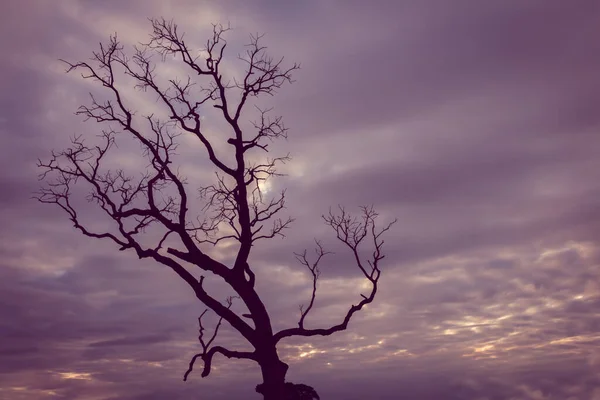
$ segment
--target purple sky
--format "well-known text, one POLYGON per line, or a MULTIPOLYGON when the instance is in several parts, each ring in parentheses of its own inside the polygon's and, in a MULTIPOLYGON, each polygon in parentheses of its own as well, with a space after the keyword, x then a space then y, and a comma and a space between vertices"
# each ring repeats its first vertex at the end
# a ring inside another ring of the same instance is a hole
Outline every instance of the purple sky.
MULTIPOLYGON (((91 0, 3 0, 0 5, 0 49, 0 222, 0 399, 124 399, 249 399, 260 378, 256 364, 215 359, 212 375, 204 380, 195 372, 187 383, 181 381, 191 355, 198 351, 196 318, 203 309, 182 281, 164 267, 119 251, 111 244, 82 237, 59 210, 29 199, 38 186, 36 160, 66 146, 74 133, 95 134, 97 127, 72 114, 95 88, 75 74, 67 75, 58 59, 84 60, 114 31, 127 46, 147 39, 149 17, 174 18, 198 49, 206 41, 211 22, 231 22, 229 57, 234 58, 251 33, 263 33, 271 54, 301 63, 295 83, 268 100, 285 119, 291 138, 274 145, 273 154, 291 153, 293 160, 286 168, 288 176, 272 182, 271 190, 288 187, 288 213, 298 219, 286 238, 257 247, 252 258, 264 297, 278 329, 295 325, 298 305, 310 298, 310 279, 291 253, 309 246, 315 236, 335 250, 335 239, 319 219, 330 205, 374 204, 384 218, 399 217, 387 240, 382 285, 375 303, 353 320, 348 331, 331 337, 282 341, 281 354, 291 366, 288 380, 313 385, 324 399, 600 400, 600 136, 600 2, 593 0, 427 0, 409 1, 309 0, 305 1, 91 0)), ((360 300, 360 272, 341 254, 325 259, 315 311, 306 326, 319 327, 338 322, 349 305, 360 300)), ((183 169, 193 182, 209 175, 202 151, 188 140, 182 155, 183 169)), ((131 89, 124 89, 141 112, 152 112, 153 99, 131 89)), ((123 146, 116 162, 136 167, 136 147, 123 146)), ((240 342, 234 332, 223 330, 222 344, 240 342)), ((103 224, 93 211, 86 220, 92 224, 103 224)))

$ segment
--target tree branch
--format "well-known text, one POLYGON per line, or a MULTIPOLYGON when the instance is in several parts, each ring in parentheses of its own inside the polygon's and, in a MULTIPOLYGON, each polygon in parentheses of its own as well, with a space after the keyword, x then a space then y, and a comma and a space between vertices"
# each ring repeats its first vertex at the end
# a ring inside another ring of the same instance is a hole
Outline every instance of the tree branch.
MULTIPOLYGON (((297 328, 290 328, 277 332, 274 336, 276 343, 285 337, 298 336, 327 336, 337 332, 345 330, 354 314, 373 301, 377 292, 379 279, 382 274, 378 263, 385 257, 381 252, 384 242, 381 236, 389 230, 396 220, 389 223, 378 231, 375 222, 378 215, 372 207, 361 207, 362 214, 361 218, 355 218, 348 214, 343 207, 339 207, 340 212, 338 216, 330 211, 328 216, 323 216, 324 222, 335 231, 339 240, 352 251, 358 267, 364 276, 373 286, 368 296, 361 294, 362 300, 356 305, 352 305, 349 309, 341 323, 324 329, 305 329, 303 325, 305 316, 311 308, 301 313, 301 319, 297 328), (359 253, 359 246, 370 233, 373 241, 373 250, 371 258, 367 262, 369 269, 365 268, 359 253)), ((301 254, 300 261, 305 261, 309 265, 305 258, 301 254)), ((313 279, 313 287, 316 288, 316 279, 313 279)), ((313 301, 316 289, 313 289, 313 301)))
MULTIPOLYGON (((211 346, 217 336, 223 320, 222 315, 219 319, 217 323, 212 336, 207 340, 205 340, 204 335, 205 328, 204 328, 202 320, 208 309, 207 309, 198 317, 199 333, 198 339, 202 348, 202 352, 194 355, 189 364, 188 370, 185 372, 183 380, 186 381, 189 375, 193 370, 194 365, 197 358, 201 358, 204 363, 204 368, 201 376, 205 377, 210 374, 213 356, 217 353, 220 353, 229 358, 248 359, 256 360, 255 353, 251 352, 242 352, 229 350, 221 346, 211 346)), ((226 301, 228 310, 231 308, 234 297, 228 297, 226 301)))
POLYGON ((210 374, 212 363, 212 359, 215 354, 219 353, 223 355, 228 358, 246 359, 257 360, 256 356, 254 352, 245 352, 228 350, 228 349, 221 346, 213 346, 208 352, 204 353, 199 353, 194 355, 184 376, 184 381, 187 381, 189 374, 193 371, 193 367, 195 362, 197 358, 201 358, 204 362, 204 367, 201 376, 206 377, 210 374))
POLYGON ((304 329, 304 320, 312 308, 316 297, 317 283, 318 279, 320 276, 320 271, 318 266, 323 256, 331 253, 324 250, 324 249, 319 241, 315 241, 317 246, 315 250, 317 257, 313 263, 310 263, 307 258, 307 251, 305 250, 301 253, 294 253, 297 260, 308 269, 312 276, 312 292, 309 304, 305 310, 303 305, 300 305, 300 318, 298 325, 300 329, 304 329))

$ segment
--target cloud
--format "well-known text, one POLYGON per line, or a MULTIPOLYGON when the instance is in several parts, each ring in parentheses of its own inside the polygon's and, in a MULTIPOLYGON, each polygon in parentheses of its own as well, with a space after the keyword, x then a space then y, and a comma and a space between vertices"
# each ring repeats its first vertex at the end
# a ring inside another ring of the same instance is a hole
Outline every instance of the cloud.
MULTIPOLYGON (((272 181, 271 192, 288 187, 287 213, 297 218, 286 238, 255 246, 251 261, 256 268, 258 289, 278 329, 298 324, 298 306, 310 300, 310 277, 291 253, 313 248, 315 237, 336 253, 324 259, 314 311, 307 317, 306 326, 319 327, 338 323, 366 289, 352 258, 319 218, 330 206, 375 204, 382 222, 398 216, 399 221, 386 240, 382 282, 376 302, 351 321, 349 331, 325 338, 284 340, 279 352, 291 365, 288 379, 313 385, 324 399, 470 399, 585 400, 598 398, 598 354, 599 252, 598 115, 600 48, 591 38, 598 37, 598 3, 553 1, 451 2, 422 1, 418 3, 343 1, 274 2, 106 1, 69 0, 52 7, 43 1, 6 3, 0 20, 10 34, 0 38, 6 56, 0 62, 3 78, 0 82, 0 220, 0 356, 0 397, 14 399, 67 398, 114 399, 204 398, 223 399, 249 397, 261 377, 253 363, 216 358, 212 375, 204 380, 195 372, 190 382, 180 382, 190 357, 197 351, 197 317, 204 309, 182 281, 162 267, 116 250, 110 243, 88 240, 72 229, 65 215, 29 199, 38 186, 36 160, 66 146, 70 136, 79 132, 91 138, 98 128, 72 114, 93 87, 74 74, 65 75, 59 59, 86 60, 98 43, 116 31, 128 46, 146 38, 149 16, 177 19, 193 46, 201 47, 212 22, 231 22, 230 57, 242 50, 248 33, 266 32, 265 42, 274 54, 302 64, 295 83, 267 101, 291 128, 289 140, 272 144, 271 155, 291 153, 294 161, 285 167, 288 176, 272 181)), ((197 144, 187 139, 178 158, 193 186, 213 175, 197 144)), ((137 147, 124 139, 113 162, 137 168, 137 147)), ((126 98, 142 113, 158 107, 152 97, 128 88, 126 98)), ((225 325, 220 340, 233 348, 247 349, 238 334, 225 325)), ((229 134, 209 111, 205 117, 215 140, 229 134)), ((230 293, 207 277, 216 296, 224 298, 230 293)), ((90 224, 103 224, 100 213, 85 213, 90 224)), ((216 253, 226 262, 232 261, 229 249, 216 253)))

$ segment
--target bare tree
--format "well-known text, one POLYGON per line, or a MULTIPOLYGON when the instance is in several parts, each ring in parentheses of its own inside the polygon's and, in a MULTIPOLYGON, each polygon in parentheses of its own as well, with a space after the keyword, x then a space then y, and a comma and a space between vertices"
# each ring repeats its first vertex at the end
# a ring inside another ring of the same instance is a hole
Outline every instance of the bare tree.
POLYGON ((378 228, 376 222, 377 214, 372 207, 362 207, 360 217, 353 217, 343 208, 322 217, 352 254, 357 267, 371 285, 370 292, 348 310, 340 323, 326 328, 307 328, 306 320, 315 303, 320 262, 327 253, 317 241, 316 256, 312 261, 305 251, 295 256, 312 276, 312 295, 307 306, 301 308, 297 326, 274 332, 268 311, 255 289, 255 275, 248 261, 251 250, 257 241, 282 236, 294 219, 276 217, 285 207, 285 191, 276 196, 265 196, 261 186, 265 180, 277 175, 277 166, 289 157, 279 157, 251 163, 251 152, 267 152, 269 141, 287 136, 281 117, 272 117, 269 110, 260 109, 249 133, 243 132, 241 120, 243 110, 259 96, 272 95, 284 84, 292 82, 292 73, 300 67, 296 64, 285 67, 283 58, 276 60, 267 54, 259 36, 252 36, 245 53, 237 56, 246 67, 241 78, 226 78, 222 63, 227 43, 223 35, 230 29, 216 24, 202 52, 191 49, 175 23, 161 19, 151 19, 152 32, 147 43, 134 46, 132 55, 127 55, 115 34, 94 53, 90 62, 68 63, 68 72, 81 70, 83 79, 92 81, 102 87, 102 100, 92 93, 90 105, 81 105, 76 113, 103 126, 100 145, 88 145, 80 136, 74 137, 71 148, 53 153, 49 161, 39 163, 46 184, 37 195, 38 201, 57 205, 67 213, 75 228, 91 238, 108 239, 117 244, 120 250, 131 250, 141 259, 151 259, 171 269, 187 283, 197 298, 208 309, 199 317, 201 351, 193 357, 183 379, 187 379, 198 359, 203 362, 202 377, 209 376, 215 354, 254 361, 260 366, 264 382, 256 388, 267 400, 293 398, 290 387, 298 386, 296 397, 317 395, 308 386, 284 383, 288 366, 278 356, 277 345, 281 340, 294 336, 326 336, 346 329, 353 315, 375 299, 381 272, 383 235, 395 221, 378 228), (198 215, 191 215, 189 185, 175 165, 177 143, 180 135, 190 135, 201 143, 217 174, 213 184, 198 188, 203 207, 198 215), (138 143, 148 164, 146 172, 137 177, 117 168, 108 168, 106 159, 119 137, 129 137, 138 143), (76 186, 86 186, 88 201, 95 203, 111 223, 113 227, 99 232, 83 221, 74 198, 76 186), (162 119, 152 114, 142 116, 132 109, 123 87, 132 81, 136 89, 153 94, 167 116, 162 119), (203 129, 201 111, 211 106, 217 109, 233 136, 217 144, 203 129), (250 350, 235 350, 214 344, 224 320, 247 341, 250 350), (197 269, 224 281, 236 295, 221 301, 216 298, 202 275, 198 280, 190 270, 197 269), (222 242, 234 242, 237 250, 235 261, 227 265, 210 256, 205 248, 222 242), (162 79, 156 71, 158 63, 178 60, 190 72, 187 79, 162 79), (210 309, 219 319, 211 335, 205 333, 204 318, 210 309), (223 146, 230 149, 234 162, 225 160, 216 153, 223 146), (236 296, 247 310, 245 315, 231 307, 236 296), (370 246, 367 258, 358 246, 370 246), (148 238, 156 240, 147 246, 148 238))

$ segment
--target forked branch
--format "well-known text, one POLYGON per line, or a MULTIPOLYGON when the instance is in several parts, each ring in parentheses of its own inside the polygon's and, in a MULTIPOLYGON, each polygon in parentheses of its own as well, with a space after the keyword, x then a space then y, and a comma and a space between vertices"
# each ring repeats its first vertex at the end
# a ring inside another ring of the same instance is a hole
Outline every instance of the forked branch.
POLYGON ((297 260, 309 270, 312 278, 312 290, 310 302, 306 308, 302 305, 299 306, 300 312, 300 318, 298 324, 299 328, 304 329, 304 320, 313 307, 316 296, 317 286, 317 282, 320 276, 319 263, 324 256, 331 253, 324 250, 322 244, 318 241, 316 241, 316 249, 315 247, 316 258, 314 262, 310 262, 307 257, 307 253, 306 249, 301 253, 294 253, 297 260))
MULTIPOLYGON (((305 317, 312 305, 312 300, 307 310, 302 311, 298 328, 290 328, 277 332, 274 336, 276 342, 286 337, 295 336, 327 336, 346 329, 353 315, 374 300, 378 287, 378 283, 381 273, 379 266, 380 261, 386 256, 381 253, 384 242, 382 235, 389 230, 396 220, 387 224, 379 230, 376 225, 377 214, 372 207, 361 207, 361 217, 354 217, 346 212, 343 207, 339 207, 339 214, 334 214, 331 210, 327 216, 323 216, 324 221, 336 232, 337 237, 345 246, 349 248, 354 256, 356 264, 364 276, 372 285, 369 295, 361 294, 362 300, 357 304, 350 307, 342 322, 329 328, 307 329, 303 326, 305 317), (359 246, 370 236, 372 243, 372 252, 365 265, 361 256, 359 246)), ((316 281, 319 275, 313 272, 313 301, 316 291, 316 281)), ((301 253, 300 262, 308 264, 309 268, 318 269, 314 264, 310 265, 301 253)), ((323 251, 318 249, 318 254, 323 251)))
MULTIPOLYGON (((203 351, 195 355, 194 355, 189 364, 188 370, 185 372, 183 380, 186 381, 189 375, 193 370, 195 362, 199 357, 204 361, 204 367, 201 376, 206 377, 210 374, 212 363, 212 359, 215 354, 219 353, 229 358, 248 359, 256 360, 255 353, 251 352, 243 352, 230 350, 221 346, 212 346, 219 332, 224 317, 220 317, 210 338, 207 340, 204 335, 205 330, 202 319, 208 311, 208 308, 198 317, 199 331, 198 339, 203 351)), ((228 297, 226 301, 228 311, 231 307, 235 297, 228 297)))

